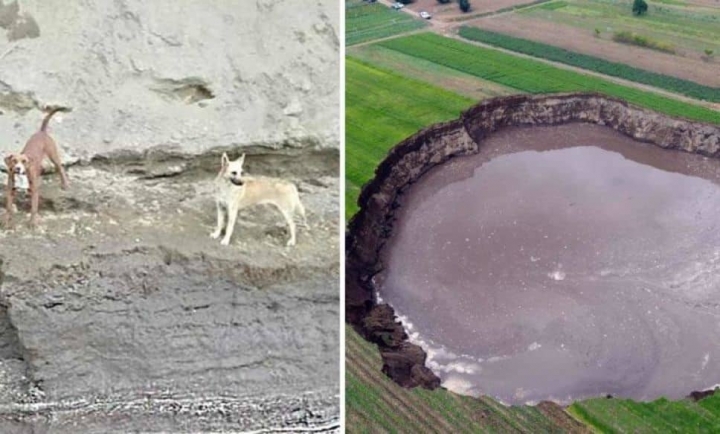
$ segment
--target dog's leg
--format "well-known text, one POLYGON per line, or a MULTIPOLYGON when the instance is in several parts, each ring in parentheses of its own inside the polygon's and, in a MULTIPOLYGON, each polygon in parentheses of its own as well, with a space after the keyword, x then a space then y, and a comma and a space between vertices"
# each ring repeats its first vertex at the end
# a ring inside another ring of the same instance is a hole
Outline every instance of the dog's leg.
POLYGON ((225 222, 225 210, 223 206, 218 202, 216 202, 217 212, 217 225, 216 230, 212 232, 210 236, 214 239, 219 238, 222 233, 222 229, 224 228, 225 222))
POLYGON ((300 202, 299 198, 297 198, 295 207, 295 211, 301 216, 302 220, 302 224, 305 229, 309 229, 309 227, 306 216, 305 209, 301 202, 300 202))
POLYGON ((222 245, 229 245, 232 234, 233 233, 237 217, 239 211, 239 207, 232 204, 228 206, 228 221, 227 225, 225 229, 225 235, 221 242, 222 245))
POLYGON ((14 194, 14 181, 12 173, 8 173, 8 182, 6 188, 6 213, 4 217, 4 225, 6 229, 12 228, 12 220, 15 195, 14 194))
POLYGON ((61 179, 61 188, 64 190, 68 188, 68 179, 65 171, 60 159, 58 150, 56 144, 51 140, 48 144, 47 149, 47 154, 49 158, 56 168, 58 172, 61 179))
POLYGON ((38 209, 39 211, 39 199, 40 181, 39 176, 32 176, 32 179, 29 180, 29 192, 31 196, 31 218, 30 223, 32 228, 37 228, 39 221, 38 209))
POLYGON ((293 219, 293 212, 282 208, 280 210, 287 223, 290 233, 290 238, 285 246, 290 247, 296 245, 296 228, 295 223, 293 219))

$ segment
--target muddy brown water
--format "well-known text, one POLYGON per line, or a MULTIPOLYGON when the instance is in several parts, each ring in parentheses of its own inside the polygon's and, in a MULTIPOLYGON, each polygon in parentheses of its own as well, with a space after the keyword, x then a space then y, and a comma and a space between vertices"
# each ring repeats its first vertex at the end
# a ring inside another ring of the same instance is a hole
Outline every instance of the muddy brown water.
POLYGON ((394 234, 382 252, 385 269, 375 280, 380 299, 394 306, 413 341, 427 349, 429 367, 441 377, 444 386, 460 393, 492 396, 508 404, 531 403, 549 399, 562 403, 605 394, 642 400, 664 397, 676 399, 720 383, 720 172, 720 161, 636 142, 608 128, 594 125, 574 124, 564 126, 508 129, 488 138, 478 155, 453 159, 429 172, 403 195, 394 234))

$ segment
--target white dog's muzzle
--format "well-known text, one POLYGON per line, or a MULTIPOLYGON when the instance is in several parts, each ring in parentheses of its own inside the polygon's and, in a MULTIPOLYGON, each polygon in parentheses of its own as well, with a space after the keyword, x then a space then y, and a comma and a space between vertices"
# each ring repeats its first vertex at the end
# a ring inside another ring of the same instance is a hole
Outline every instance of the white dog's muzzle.
POLYGON ((16 189, 23 190, 27 190, 29 187, 29 181, 27 175, 23 173, 19 173, 16 171, 17 172, 13 174, 14 180, 14 186, 16 189))

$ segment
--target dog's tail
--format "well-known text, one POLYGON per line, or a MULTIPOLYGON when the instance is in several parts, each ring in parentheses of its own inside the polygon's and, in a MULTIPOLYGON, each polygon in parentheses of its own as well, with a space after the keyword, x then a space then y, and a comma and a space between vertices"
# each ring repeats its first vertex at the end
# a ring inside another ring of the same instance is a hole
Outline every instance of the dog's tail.
POLYGON ((53 115, 58 112, 65 112, 70 111, 70 110, 64 107, 52 107, 44 119, 41 125, 40 131, 42 132, 46 131, 50 120, 53 115))

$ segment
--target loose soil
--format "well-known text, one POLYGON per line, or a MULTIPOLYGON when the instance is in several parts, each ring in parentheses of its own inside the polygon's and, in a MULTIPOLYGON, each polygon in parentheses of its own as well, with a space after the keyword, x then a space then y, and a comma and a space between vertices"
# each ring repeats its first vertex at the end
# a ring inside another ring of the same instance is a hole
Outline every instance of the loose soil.
POLYGON ((556 127, 510 128, 488 138, 477 155, 454 159, 429 171, 402 196, 393 234, 382 253, 385 270, 375 278, 380 300, 392 304, 413 341, 422 345, 428 354, 427 364, 451 391, 473 395, 486 394, 511 404, 553 400, 561 403, 606 394, 640 400, 684 398, 691 390, 703 390, 720 381, 720 345, 714 337, 718 334, 720 237, 714 216, 720 212, 720 164, 715 160, 639 143, 604 126, 570 124, 556 127))
POLYGON ((690 5, 701 6, 713 8, 720 8, 720 1, 718 0, 688 0, 684 2, 690 5))

